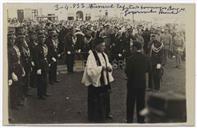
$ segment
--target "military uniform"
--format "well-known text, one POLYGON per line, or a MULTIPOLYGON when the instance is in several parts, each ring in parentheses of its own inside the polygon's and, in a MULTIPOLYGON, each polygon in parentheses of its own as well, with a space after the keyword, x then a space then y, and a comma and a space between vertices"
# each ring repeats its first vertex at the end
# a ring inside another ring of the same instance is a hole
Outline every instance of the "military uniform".
POLYGON ((151 48, 150 55, 152 67, 151 75, 150 76, 150 81, 151 79, 149 86, 150 89, 153 89, 159 91, 160 89, 160 82, 162 75, 163 71, 162 67, 163 63, 164 51, 163 46, 164 48, 163 44, 156 40, 154 40, 151 48))
MULTIPOLYGON (((47 84, 48 70, 48 60, 47 62, 48 49, 46 45, 45 43, 44 45, 44 40, 42 43, 39 39, 38 44, 35 48, 35 65, 37 81, 37 94, 39 99, 44 99, 43 95, 44 96, 47 95, 47 88, 48 82, 47 84)), ((40 36, 37 38, 45 38, 44 34, 40 32, 38 36, 40 36)))
POLYGON ((58 56, 57 45, 58 45, 55 39, 56 38, 52 36, 57 36, 57 33, 55 31, 51 31, 49 32, 50 36, 46 39, 45 45, 46 44, 48 48, 48 57, 47 55, 48 62, 50 66, 49 67, 49 80, 50 84, 53 84, 53 82, 57 82, 57 62, 58 56))
POLYGON ((19 27, 18 29, 17 27, 17 32, 18 38, 17 42, 16 42, 21 54, 21 62, 23 66, 25 71, 25 75, 23 81, 24 81, 23 92, 22 92, 24 96, 27 96, 28 94, 28 89, 30 85, 30 81, 31 65, 31 57, 29 48, 27 43, 25 39, 25 36, 22 29, 24 28, 19 27))
POLYGON ((34 31, 32 31, 28 34, 30 34, 30 40, 28 45, 30 50, 31 57, 31 61, 32 69, 30 76, 30 82, 31 80, 30 85, 30 86, 34 88, 36 87, 36 81, 37 83, 36 78, 35 61, 35 57, 36 51, 35 53, 35 48, 38 44, 36 38, 31 36, 37 36, 36 32, 34 31), (31 39, 34 38, 36 39, 31 39))
POLYGON ((20 103, 21 99, 21 91, 23 83, 22 78, 23 73, 24 75, 24 70, 21 64, 21 54, 18 47, 14 43, 12 44, 11 45, 9 39, 8 41, 8 84, 10 85, 9 90, 9 96, 10 102, 9 100, 10 106, 10 108, 16 108, 19 103, 20 103))
POLYGON ((72 34, 72 32, 70 32, 66 35, 65 44, 65 49, 66 57, 67 71, 70 73, 75 72, 73 71, 74 63, 75 54, 74 45, 73 38, 74 38, 72 34))

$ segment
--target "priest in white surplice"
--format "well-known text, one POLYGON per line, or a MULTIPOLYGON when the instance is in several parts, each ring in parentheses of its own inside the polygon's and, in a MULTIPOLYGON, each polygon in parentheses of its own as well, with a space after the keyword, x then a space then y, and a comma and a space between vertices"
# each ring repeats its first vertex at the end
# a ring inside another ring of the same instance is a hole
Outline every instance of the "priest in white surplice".
POLYGON ((105 47, 105 43, 103 39, 103 38, 98 37, 95 41, 95 49, 89 52, 89 54, 84 72, 82 80, 82 83, 86 86, 88 86, 88 117, 89 121, 98 122, 104 122, 106 118, 111 119, 112 119, 112 115, 110 113, 110 95, 109 93, 111 89, 110 83, 115 79, 112 76, 112 67, 109 61, 107 54, 104 53, 105 47))

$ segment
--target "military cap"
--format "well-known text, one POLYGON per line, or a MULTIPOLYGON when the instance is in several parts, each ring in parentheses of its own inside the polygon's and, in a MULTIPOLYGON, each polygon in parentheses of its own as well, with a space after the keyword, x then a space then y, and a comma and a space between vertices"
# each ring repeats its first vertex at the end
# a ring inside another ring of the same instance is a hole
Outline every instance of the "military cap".
POLYGON ((19 26, 18 28, 17 26, 15 30, 17 38, 21 38, 19 37, 24 38, 25 37, 25 33, 24 28, 23 26, 19 26))

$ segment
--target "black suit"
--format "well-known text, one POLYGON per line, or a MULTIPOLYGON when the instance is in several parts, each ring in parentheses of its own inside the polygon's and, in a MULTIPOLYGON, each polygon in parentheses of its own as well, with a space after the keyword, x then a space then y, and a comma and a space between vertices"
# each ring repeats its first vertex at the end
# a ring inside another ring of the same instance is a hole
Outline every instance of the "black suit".
POLYGON ((127 87, 127 122, 129 123, 133 122, 134 109, 135 103, 136 101, 137 107, 137 119, 139 123, 143 123, 144 121, 144 117, 140 116, 139 113, 145 106, 145 92, 146 84, 145 73, 149 71, 150 71, 150 65, 149 61, 146 57, 146 56, 141 53, 137 53, 137 52, 130 57, 128 59, 126 63, 126 69, 125 71, 128 78, 127 87))

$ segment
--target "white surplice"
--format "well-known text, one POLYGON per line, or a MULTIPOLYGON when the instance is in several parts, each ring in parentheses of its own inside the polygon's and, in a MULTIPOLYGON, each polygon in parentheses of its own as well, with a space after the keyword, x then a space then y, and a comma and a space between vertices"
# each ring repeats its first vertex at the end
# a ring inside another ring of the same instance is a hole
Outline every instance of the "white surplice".
MULTIPOLYGON (((100 87, 101 86, 101 82, 100 82, 102 67, 106 67, 105 59, 104 58, 102 54, 102 53, 97 52, 97 54, 100 60, 101 64, 101 66, 97 66, 96 60, 92 51, 90 51, 87 60, 86 66, 84 70, 83 78, 82 79, 82 83, 86 86, 92 85, 96 87, 100 87)), ((107 73, 105 70, 104 72, 104 81, 105 85, 108 85, 109 84, 107 80, 107 73)), ((108 72, 109 80, 109 82, 115 81, 114 80, 114 79, 112 75, 112 72, 108 72)), ((111 68, 112 70, 112 66, 109 62, 108 56, 104 53, 107 63, 107 66, 111 68)))

